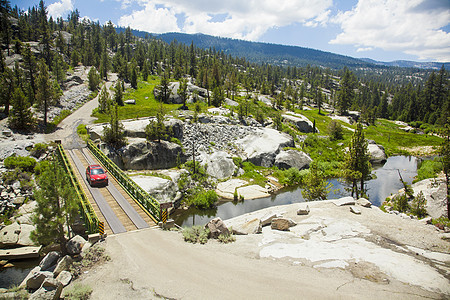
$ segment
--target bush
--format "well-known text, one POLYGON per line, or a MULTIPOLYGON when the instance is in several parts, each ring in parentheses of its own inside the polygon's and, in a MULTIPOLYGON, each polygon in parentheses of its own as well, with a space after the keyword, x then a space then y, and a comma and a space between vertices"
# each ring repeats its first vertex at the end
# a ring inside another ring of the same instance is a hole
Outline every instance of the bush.
POLYGON ((273 173, 274 176, 277 177, 280 183, 288 186, 292 186, 297 185, 302 183, 304 177, 308 174, 308 170, 303 170, 301 171, 296 168, 292 167, 287 170, 278 170, 273 173))
POLYGON ((43 143, 38 143, 34 145, 31 151, 31 155, 34 157, 38 158, 44 153, 48 150, 48 145, 43 143))
POLYGON ((342 127, 340 123, 334 120, 329 123, 328 128, 330 135, 330 140, 334 141, 343 139, 343 131, 342 127))
POLYGON ((178 146, 182 146, 182 143, 181 142, 178 138, 172 137, 170 139, 171 144, 172 143, 174 143, 180 145, 178 146))
POLYGON ((194 205, 199 208, 208 208, 212 206, 217 202, 218 198, 217 194, 214 190, 210 190, 205 192, 201 192, 194 196, 189 203, 189 204, 194 205))
POLYGON ((401 212, 407 212, 411 209, 410 208, 408 201, 408 197, 404 194, 400 194, 393 197, 391 201, 393 205, 393 209, 398 211, 401 212))
POLYGON ((218 240, 222 243, 230 243, 236 241, 236 239, 234 235, 230 234, 221 234, 218 236, 218 240))
POLYGON ((411 206, 411 214, 415 215, 419 218, 422 218, 426 216, 427 214, 426 208, 425 207, 427 202, 422 192, 422 190, 413 200, 411 206))
POLYGON ((194 243, 206 244, 208 239, 209 231, 210 230, 203 227, 204 226, 200 226, 196 225, 198 226, 193 226, 189 228, 184 228, 182 232, 185 241, 190 242, 196 244, 194 243))
POLYGON ((36 164, 36 160, 34 158, 30 157, 22 157, 10 156, 4 160, 4 166, 9 169, 13 169, 17 168, 24 171, 28 171, 32 172, 33 171, 36 164))
POLYGON ((93 291, 91 287, 87 285, 79 284, 81 283, 76 283, 71 289, 67 290, 64 291, 64 299, 75 300, 85 300, 89 299, 92 292, 93 291))
POLYGON ((34 171, 36 175, 38 175, 45 171, 46 169, 50 167, 50 162, 48 160, 44 160, 36 164, 35 168, 34 166, 34 171))

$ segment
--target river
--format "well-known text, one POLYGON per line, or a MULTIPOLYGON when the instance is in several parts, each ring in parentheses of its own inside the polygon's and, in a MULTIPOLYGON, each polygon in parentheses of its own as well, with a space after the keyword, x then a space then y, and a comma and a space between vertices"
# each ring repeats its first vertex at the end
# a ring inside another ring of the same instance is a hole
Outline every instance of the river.
MULTIPOLYGON (((203 225, 213 218, 218 216, 222 219, 227 219, 268 207, 296 203, 305 201, 301 193, 300 187, 282 189, 269 197, 238 202, 234 201, 220 201, 216 207, 206 210, 201 210, 194 208, 190 208, 187 210, 178 210, 171 216, 179 226, 203 225)), ((399 170, 404 181, 411 185, 413 179, 417 174, 417 169, 419 161, 416 157, 410 156, 393 156, 388 158, 386 163, 383 165, 374 166, 372 174, 376 178, 367 181, 367 193, 371 202, 376 206, 380 206, 384 199, 390 195, 396 193, 403 187, 399 179, 398 170, 399 170)), ((327 181, 333 185, 327 199, 334 199, 349 195, 345 188, 345 185, 338 179, 331 179, 327 181)))

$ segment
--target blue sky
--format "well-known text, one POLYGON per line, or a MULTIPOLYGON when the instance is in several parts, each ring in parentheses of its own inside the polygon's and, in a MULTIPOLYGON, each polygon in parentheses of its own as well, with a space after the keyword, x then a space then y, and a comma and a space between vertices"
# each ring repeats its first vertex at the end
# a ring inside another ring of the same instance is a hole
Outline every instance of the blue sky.
MULTIPOLYGON (((65 20, 69 12, 77 8, 81 15, 102 24, 110 20, 115 24, 155 33, 173 32, 202 33, 218 36, 273 43, 306 47, 356 57, 366 57, 380 61, 405 60, 450 62, 450 0, 266 0, 106 0, 45 0, 49 14, 55 17, 62 16, 65 20)), ((10 4, 26 10, 29 6, 37 5, 39 1, 24 0, 16 1, 12 0, 10 4)))

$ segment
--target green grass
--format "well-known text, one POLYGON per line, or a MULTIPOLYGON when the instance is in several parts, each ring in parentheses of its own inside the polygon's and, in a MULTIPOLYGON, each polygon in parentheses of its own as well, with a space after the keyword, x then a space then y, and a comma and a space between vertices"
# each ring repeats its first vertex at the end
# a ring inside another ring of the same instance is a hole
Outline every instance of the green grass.
POLYGON ((250 162, 242 162, 242 169, 244 170, 244 174, 239 177, 240 178, 248 181, 252 184, 256 184, 262 186, 260 187, 265 187, 266 182, 267 178, 263 175, 263 171, 268 169, 258 166, 256 166, 250 162))
POLYGON ((366 138, 374 140, 378 144, 383 145, 388 156, 396 154, 409 154, 402 148, 407 148, 419 146, 437 146, 441 144, 442 139, 438 137, 429 135, 422 135, 411 133, 407 133, 399 129, 400 126, 397 125, 391 121, 383 119, 378 119, 376 122, 376 126, 369 126, 364 131, 366 138))
POLYGON ((441 172, 443 168, 442 167, 442 162, 438 159, 440 158, 436 158, 433 160, 426 160, 421 162, 420 166, 417 171, 418 173, 413 182, 413 183, 429 178, 435 178, 439 172, 441 172))
MULTIPOLYGON (((153 91, 156 86, 160 84, 160 79, 156 76, 150 76, 148 81, 138 81, 138 90, 130 89, 124 93, 124 100, 133 99, 136 101, 136 105, 129 105, 119 106, 118 111, 120 121, 121 120, 152 116, 156 116, 156 114, 160 109, 161 103, 155 99, 153 91)), ((97 111, 92 115, 98 118, 95 123, 100 123, 109 122, 109 114, 100 113, 97 111)), ((162 104, 165 114, 178 108, 182 105, 178 104, 162 104)))

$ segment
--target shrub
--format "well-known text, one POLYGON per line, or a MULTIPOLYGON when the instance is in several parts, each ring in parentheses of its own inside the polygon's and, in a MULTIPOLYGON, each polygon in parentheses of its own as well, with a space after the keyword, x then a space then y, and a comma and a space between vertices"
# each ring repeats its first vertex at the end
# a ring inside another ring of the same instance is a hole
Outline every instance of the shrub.
POLYGON ((308 173, 308 170, 303 170, 301 171, 296 168, 292 167, 287 170, 279 170, 275 171, 273 175, 278 178, 279 182, 282 184, 290 186, 301 184, 304 178, 308 173))
POLYGON ((37 175, 41 174, 44 170, 50 167, 50 162, 48 160, 44 160, 36 164, 35 168, 34 166, 34 171, 36 175, 37 175))
POLYGON ((328 128, 330 135, 330 140, 334 141, 343 139, 343 131, 342 127, 340 123, 334 120, 329 123, 328 128))
POLYGON ((218 236, 218 240, 222 243, 230 243, 236 241, 236 239, 234 235, 230 234, 221 234, 218 236))
POLYGON ((184 228, 182 232, 185 241, 190 242, 196 244, 194 243, 206 244, 208 239, 209 231, 209 229, 196 225, 198 226, 193 226, 189 228, 184 228))
POLYGON ((4 160, 4 166, 9 169, 13 169, 17 168, 24 171, 33 171, 34 168, 36 164, 36 160, 34 158, 30 157, 22 157, 10 156, 4 160))
POLYGON ((44 153, 48 150, 48 145, 43 143, 38 143, 34 145, 31 151, 31 155, 34 157, 38 158, 44 153))
POLYGON ((411 206, 411 213, 419 218, 422 218, 426 216, 427 214, 426 208, 425 207, 427 202, 422 192, 422 190, 413 200, 411 206))
POLYGON ((409 211, 410 207, 408 201, 408 197, 404 194, 400 194, 395 196, 394 196, 391 201, 393 205, 393 209, 398 211, 401 212, 405 212, 409 211))
POLYGON ((190 204, 195 206, 199 208, 208 208, 212 206, 217 202, 218 198, 217 194, 214 190, 210 190, 205 192, 201 192, 194 196, 191 201, 189 201, 190 204))
POLYGON ((64 299, 75 300, 85 300, 89 299, 92 292, 93 291, 91 287, 87 285, 79 284, 81 283, 76 283, 71 289, 67 290, 64 291, 64 299))

